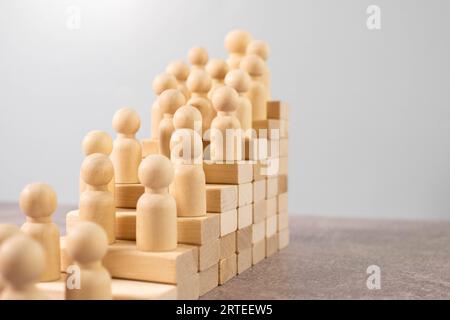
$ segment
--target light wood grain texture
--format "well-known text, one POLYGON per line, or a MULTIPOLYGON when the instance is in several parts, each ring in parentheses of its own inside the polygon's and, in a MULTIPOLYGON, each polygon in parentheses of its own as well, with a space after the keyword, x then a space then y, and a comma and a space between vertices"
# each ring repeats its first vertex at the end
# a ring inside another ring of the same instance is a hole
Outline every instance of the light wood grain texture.
POLYGON ((198 257, 199 255, 198 271, 201 272, 218 263, 220 255, 220 241, 219 239, 215 239, 198 247, 198 257))
POLYGON ((237 274, 241 274, 252 266, 252 248, 250 245, 250 247, 245 250, 244 250, 237 254, 237 274))
POLYGON ((266 181, 265 179, 261 179, 253 182, 253 202, 256 203, 266 198, 266 181))
POLYGON ((266 220, 264 219, 260 222, 256 223, 252 225, 252 244, 254 244, 263 240, 264 240, 266 233, 266 220))
POLYGON ((221 259, 219 263, 219 284, 222 285, 236 276, 237 272, 237 257, 235 253, 232 254, 232 255, 224 259, 221 259))
POLYGON ((219 263, 216 263, 216 264, 203 271, 199 273, 199 287, 200 285, 199 291, 200 297, 218 286, 219 276, 219 263))
POLYGON ((289 114, 290 108, 288 104, 288 103, 280 101, 268 101, 267 104, 267 118, 270 119, 283 119, 288 120, 289 118, 289 114))
POLYGON ((247 183, 237 185, 238 191, 238 207, 242 207, 253 203, 253 185, 251 181, 247 183))
POLYGON ((269 199, 266 199, 266 208, 267 206, 266 213, 266 217, 270 217, 276 215, 277 213, 277 200, 278 200, 276 196, 273 197, 269 199))
POLYGON ((278 153, 280 157, 288 157, 289 153, 289 139, 287 138, 281 138, 279 141, 279 149, 278 153))
POLYGON ((249 227, 239 230, 236 233, 236 253, 240 253, 248 249, 251 249, 252 245, 252 240, 253 228, 254 227, 250 226, 249 227))
POLYGON ((227 33, 224 42, 225 48, 229 55, 227 62, 231 70, 238 69, 240 65, 241 60, 245 57, 247 48, 252 39, 251 35, 248 31, 241 29, 233 29, 227 33))
POLYGON ((177 284, 177 299, 182 300, 195 300, 199 298, 200 283, 199 278, 199 273, 196 273, 178 283, 177 284))
POLYGON ((263 81, 263 76, 265 68, 265 64, 263 60, 257 55, 252 54, 244 57, 241 61, 239 65, 241 69, 245 71, 251 76, 252 80, 250 87, 248 91, 247 96, 250 100, 252 104, 252 117, 253 121, 266 119, 267 115, 267 102, 268 94, 267 89, 263 81))
POLYGON ((267 166, 265 160, 257 160, 253 165, 253 177, 254 181, 257 181, 264 180, 267 176, 263 174, 263 168, 266 168, 267 166))
POLYGON ((263 239, 253 244, 252 251, 252 265, 255 265, 265 259, 265 257, 266 251, 265 253, 266 241, 264 237, 263 239))
POLYGON ((288 193, 286 192, 278 195, 277 204, 277 212, 280 213, 287 213, 288 209, 288 193))
POLYGON ((279 177, 279 182, 278 191, 280 194, 289 192, 288 191, 288 175, 286 174, 280 174, 279 177))
POLYGON ((234 253, 236 252, 236 232, 232 233, 220 238, 220 259, 224 259, 230 256, 234 253))
POLYGON ((209 184, 239 184, 251 182, 253 178, 253 165, 250 163, 234 163, 230 164, 226 163, 215 163, 209 164, 205 163, 204 167, 206 178, 206 182, 209 184))
POLYGON ((149 139, 143 139, 141 140, 142 154, 142 158, 146 158, 149 155, 155 154, 159 154, 159 141, 156 139, 151 138, 149 139))
MULTIPOLYGON (((288 173, 288 157, 280 157, 279 160, 279 174, 282 175, 287 175, 288 173)), ((284 192, 284 190, 281 191, 284 192)))
POLYGON ((253 123, 253 129, 257 130, 258 137, 270 139, 271 139, 275 136, 272 136, 270 131, 273 130, 280 130, 280 120, 272 119, 265 119, 263 120, 254 120, 253 123))
POLYGON ((266 257, 269 257, 275 254, 278 250, 278 245, 279 237, 277 233, 276 233, 271 236, 266 238, 266 257))
POLYGON ((285 229, 278 232, 278 242, 279 250, 286 248, 289 244, 290 238, 290 233, 289 229, 285 229))
POLYGON ((266 217, 267 207, 267 203, 266 199, 263 199, 253 204, 253 224, 259 223, 259 222, 263 221, 266 217))
POLYGON ((254 160, 254 161, 266 159, 269 153, 269 146, 267 138, 259 138, 253 135, 253 130, 250 138, 247 134, 244 141, 244 146, 245 150, 244 157, 245 160, 254 160))
POLYGON ((267 95, 267 99, 271 99, 271 73, 267 63, 269 57, 270 49, 268 45, 265 41, 259 40, 252 40, 247 47, 246 51, 248 55, 256 55, 260 57, 264 62, 264 69, 262 77, 262 82, 265 86, 267 95))
POLYGON ((248 99, 247 94, 250 87, 252 81, 248 73, 240 69, 239 69, 229 71, 224 80, 225 84, 233 88, 238 92, 239 96, 239 106, 236 111, 236 115, 240 123, 242 130, 246 131, 252 129, 252 105, 250 100, 248 99))
POLYGON ((220 219, 220 236, 222 237, 233 232, 237 230, 238 222, 237 208, 226 212, 216 213, 215 214, 219 215, 220 219))
POLYGON ((136 183, 132 184, 116 184, 115 188, 116 208, 136 208, 137 202, 142 194, 144 193, 144 186, 141 184, 136 183))
POLYGON ((269 237, 273 236, 277 231, 278 217, 277 215, 273 215, 269 217, 267 217, 266 221, 266 225, 265 234, 266 238, 269 237))
POLYGON ((237 209, 238 219, 238 229, 242 229, 247 227, 251 225, 253 222, 253 205, 251 204, 243 207, 241 207, 237 209))
POLYGON ((214 184, 206 184, 206 194, 207 212, 224 212, 238 208, 238 193, 236 185, 214 184))
POLYGON ((269 198, 276 197, 278 194, 278 176, 272 176, 266 178, 266 195, 265 195, 267 199, 269 198))
POLYGON ((184 217, 178 218, 177 222, 178 226, 178 239, 179 243, 191 244, 196 245, 202 245, 219 238, 220 234, 220 215, 216 214, 208 214, 204 217, 184 217))
POLYGON ((160 94, 158 98, 158 102, 162 118, 159 124, 159 135, 158 139, 159 143, 159 153, 170 159, 170 143, 171 137, 175 130, 173 119, 174 114, 177 110, 179 108, 184 105, 186 101, 184 95, 180 90, 176 89, 167 89, 160 94))
POLYGON ((289 215, 286 213, 279 213, 277 216, 277 230, 280 231, 288 228, 289 226, 289 215))

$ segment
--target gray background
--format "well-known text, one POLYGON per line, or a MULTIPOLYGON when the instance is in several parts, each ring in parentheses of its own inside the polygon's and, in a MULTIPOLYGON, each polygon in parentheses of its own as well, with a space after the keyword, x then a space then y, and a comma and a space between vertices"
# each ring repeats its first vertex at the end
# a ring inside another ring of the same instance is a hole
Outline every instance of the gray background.
POLYGON ((78 202, 78 174, 82 158, 80 143, 84 134, 93 129, 106 130, 112 134, 111 118, 115 110, 123 106, 132 106, 138 110, 142 118, 141 138, 150 136, 150 107, 154 98, 151 88, 152 78, 162 71, 171 59, 184 58, 190 46, 199 44, 208 47, 211 57, 225 57, 223 39, 227 31, 235 27, 247 28, 257 38, 267 40, 273 49, 270 59, 274 97, 287 101, 292 105, 290 140, 290 212, 297 214, 399 218, 450 218, 449 204, 450 152, 449 146, 450 122, 450 2, 446 0, 396 1, 363 0, 251 1, 162 0, 156 1, 70 1, 0 0, 0 135, 1 147, 0 170, 0 201, 16 201, 23 186, 32 181, 45 181, 53 185, 58 193, 60 203, 73 204, 78 202), (371 3, 381 7, 382 29, 370 32, 366 26, 366 9, 371 3), (67 6, 76 5, 81 9, 81 29, 67 29, 67 6))

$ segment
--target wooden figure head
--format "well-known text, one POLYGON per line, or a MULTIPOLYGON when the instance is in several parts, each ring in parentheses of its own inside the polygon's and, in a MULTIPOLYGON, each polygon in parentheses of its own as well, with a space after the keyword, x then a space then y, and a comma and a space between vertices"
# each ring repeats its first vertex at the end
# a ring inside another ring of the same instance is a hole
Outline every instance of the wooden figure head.
POLYGON ((256 55, 263 59, 265 61, 267 61, 270 54, 270 49, 267 43, 263 41, 259 40, 253 40, 248 46, 246 51, 248 55, 256 55))
POLYGON ((177 110, 180 107, 186 102, 184 96, 180 90, 176 89, 169 89, 167 90, 166 90, 162 93, 161 94, 158 99, 158 103, 162 114, 168 114, 173 115, 177 110))
POLYGON ((167 73, 172 75, 179 81, 186 81, 186 80, 189 75, 190 69, 189 67, 184 61, 180 60, 175 60, 177 61, 173 61, 167 66, 166 71, 167 73))
POLYGON ((205 69, 208 73, 212 79, 219 80, 223 80, 229 70, 229 67, 225 60, 221 59, 211 59, 207 64, 205 69))
POLYGON ((46 184, 42 183, 33 183, 28 185, 23 189, 21 193, 19 202, 21 210, 29 217, 34 219, 45 218, 49 217, 55 212, 57 205, 57 196, 55 192, 52 187, 46 184))
POLYGON ((225 112, 230 113, 236 111, 239 105, 239 97, 235 89, 225 85, 225 86, 220 87, 215 90, 212 96, 212 103, 215 109, 219 112, 225 112))
POLYGON ((156 76, 153 81, 152 86, 154 92, 157 96, 161 94, 164 91, 168 89, 176 89, 178 84, 177 82, 177 78, 172 74, 167 73, 163 73, 156 76))
POLYGON ((208 73, 204 70, 192 70, 189 76, 188 76, 186 84, 188 88, 191 92, 196 93, 204 94, 208 93, 212 86, 211 79, 208 73))
POLYGON ((204 67, 208 61, 209 58, 208 53, 206 49, 202 47, 197 46, 192 48, 191 48, 188 53, 188 60, 190 63, 192 65, 199 68, 204 68, 204 67))
POLYGON ((190 105, 186 105, 179 108, 175 113, 173 118, 173 122, 175 129, 180 129, 184 128, 191 129, 196 131, 201 130, 202 126, 202 115, 198 109, 190 105), (196 128, 196 125, 199 126, 199 128, 196 128))
POLYGON ((224 44, 227 51, 231 54, 233 53, 236 54, 244 55, 246 52, 247 47, 250 42, 252 38, 251 34, 248 32, 244 30, 240 29, 234 29, 227 34, 225 38, 224 44))
POLYGON ((101 131, 96 130, 88 133, 84 138, 82 144, 82 148, 85 156, 95 153, 100 153, 110 155, 113 147, 113 143, 112 139, 108 133, 101 131))
POLYGON ((150 155, 143 160, 140 165, 138 173, 140 182, 147 188, 152 189, 159 189, 168 188, 172 182, 174 177, 174 169, 172 164, 170 160, 166 157, 162 155, 158 154, 156 155, 150 155))
POLYGON ((108 245, 108 241, 106 233, 101 226, 93 222, 83 221, 77 224, 70 232, 67 236, 66 243, 67 252, 72 259, 82 264, 86 264, 98 262, 103 258, 107 251, 108 245))
POLYGON ((126 108, 119 109, 115 114, 113 118, 112 123, 113 128, 117 133, 125 135, 129 135, 131 136, 136 134, 139 129, 141 124, 139 114, 133 109, 128 107, 124 107, 126 108))
POLYGON ((82 164, 81 169, 81 177, 84 182, 89 185, 94 186, 104 186, 108 184, 112 179, 114 175, 114 168, 112 163, 108 156, 104 154, 97 153, 89 155, 85 158, 82 164))
POLYGON ((263 75, 265 68, 265 64, 263 60, 257 55, 253 54, 254 55, 249 55, 243 58, 240 63, 240 68, 247 72, 251 77, 259 77, 263 75))
POLYGON ((239 69, 238 69, 228 72, 227 74, 224 81, 226 85, 233 88, 234 89, 239 93, 245 93, 249 90, 251 83, 251 78, 247 72, 243 70, 239 69))

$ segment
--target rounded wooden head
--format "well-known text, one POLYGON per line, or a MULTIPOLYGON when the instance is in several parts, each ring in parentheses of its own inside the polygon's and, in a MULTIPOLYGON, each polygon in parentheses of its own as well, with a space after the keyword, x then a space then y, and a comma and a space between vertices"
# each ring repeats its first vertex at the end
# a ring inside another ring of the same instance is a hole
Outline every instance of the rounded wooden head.
POLYGON ((4 242, 0 248, 0 274, 2 278, 13 286, 19 288, 37 282, 39 278, 44 271, 45 265, 45 259, 44 252, 40 244, 30 237, 22 233, 19 233, 10 237, 4 242))
POLYGON ((197 46, 192 48, 191 48, 188 53, 188 59, 191 65, 197 66, 200 67, 204 67, 208 61, 209 58, 208 53, 206 49, 202 47, 197 46))
POLYGON ((95 223, 86 221, 81 221, 68 233, 66 240, 66 244, 67 252, 74 261, 81 263, 91 263, 99 261, 103 258, 107 251, 108 245, 108 241, 106 233, 101 226, 95 223))
POLYGON ((189 67, 184 61, 180 60, 175 60, 177 61, 173 61, 167 66, 166 71, 167 73, 172 75, 179 81, 186 81, 186 80, 189 75, 190 69, 189 67))
POLYGON ((214 90, 212 97, 212 103, 215 109, 219 112, 234 112, 238 108, 239 102, 239 97, 235 89, 225 85, 214 90))
POLYGON ((128 107, 124 107, 126 108, 119 109, 115 114, 113 118, 112 125, 114 130, 118 133, 128 135, 134 135, 139 129, 141 124, 139 114, 133 109, 128 107))
POLYGON ((114 175, 114 169, 113 165, 111 161, 107 155, 98 153, 94 153, 86 157, 83 162, 81 168, 81 177, 84 182, 89 185, 94 186, 103 186, 108 184, 112 179, 114 175))
POLYGON ((270 54, 270 49, 267 43, 263 41, 259 40, 255 40, 251 42, 250 43, 247 48, 247 54, 252 55, 256 55, 263 59, 266 62, 270 54))
POLYGON ((264 72, 265 68, 265 66, 264 62, 259 56, 255 55, 248 55, 241 60, 240 64, 240 68, 247 72, 250 76, 254 77, 255 76, 262 76, 264 72))
POLYGON ((209 75, 205 70, 192 70, 189 76, 188 76, 186 84, 188 88, 191 92, 198 93, 206 93, 210 90, 212 85, 210 76, 209 75))
POLYGON ((225 60, 221 59, 211 59, 206 66, 206 70, 212 79, 223 80, 229 70, 229 67, 225 60))
POLYGON ((251 34, 248 32, 244 30, 240 29, 234 29, 227 34, 225 38, 225 42, 224 42, 226 50, 230 53, 245 54, 246 52, 247 47, 250 42, 252 38, 251 34))
POLYGON ((158 75, 154 78, 152 86, 154 91, 155 95, 159 95, 164 91, 168 89, 176 89, 178 84, 175 76, 171 74, 167 73, 163 73, 158 75))
POLYGON ((251 83, 251 78, 247 72, 241 69, 237 69, 229 72, 227 74, 224 81, 225 85, 229 86, 233 88, 239 93, 244 93, 248 91, 250 87, 251 83))
POLYGON ((87 156, 94 153, 100 153, 110 155, 112 151, 113 145, 113 141, 109 134, 103 131, 92 131, 87 134, 84 138, 82 142, 82 148, 85 155, 87 156))
POLYGON ((145 158, 140 164, 138 173, 140 182, 146 187, 152 189, 159 189, 166 188, 172 183, 174 176, 174 171, 173 166, 170 160, 166 157, 162 155, 158 154, 159 155, 150 155, 145 158))
POLYGON ((201 136, 194 130, 185 128, 176 130, 173 134, 170 141, 171 153, 172 160, 177 161, 181 159, 183 163, 188 164, 188 163, 192 164, 194 160, 202 158, 203 154, 203 144, 201 136))
POLYGON ((175 113, 173 118, 173 122, 175 129, 179 129, 186 128, 194 130, 196 129, 195 125, 197 124, 201 130, 202 124, 202 116, 200 111, 196 108, 190 105, 186 105, 179 108, 175 113))
POLYGON ((169 89, 162 92, 158 98, 158 103, 162 114, 169 114, 173 115, 177 110, 180 107, 186 102, 184 96, 180 90, 176 89, 169 89))
POLYGON ((11 224, 0 224, 0 247, 4 241, 14 235, 20 233, 20 229, 16 226, 11 224))
POLYGON ((35 218, 39 218, 50 217, 55 211, 57 207, 57 196, 55 192, 52 187, 46 184, 42 183, 33 183, 28 185, 21 191, 19 203, 21 209, 28 217, 35 218))

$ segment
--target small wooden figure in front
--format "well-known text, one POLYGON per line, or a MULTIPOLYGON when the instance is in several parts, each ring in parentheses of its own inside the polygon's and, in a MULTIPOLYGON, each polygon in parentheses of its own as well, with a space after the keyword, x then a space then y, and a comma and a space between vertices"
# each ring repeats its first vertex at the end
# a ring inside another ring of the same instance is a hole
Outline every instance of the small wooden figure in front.
POLYGON ((0 248, 0 277, 3 279, 5 286, 0 296, 1 300, 41 300, 49 298, 35 287, 45 269, 45 258, 44 251, 39 242, 28 236, 22 233, 18 233, 9 237, 0 248))
POLYGON ((194 70, 201 69, 199 70, 204 70, 209 58, 209 57, 208 53, 206 49, 202 47, 197 46, 192 48, 191 48, 188 53, 188 60, 191 65, 192 65, 191 69, 191 73, 194 70))
POLYGON ((252 39, 252 37, 250 33, 244 30, 240 29, 236 29, 231 31, 226 35, 224 43, 226 49, 229 54, 229 58, 228 58, 227 62, 231 70, 232 69, 238 69, 240 64, 241 59, 246 55, 246 51, 248 45, 252 39))
POLYGON ((108 243, 107 236, 103 229, 97 224, 92 222, 80 222, 69 233, 66 240, 66 247, 68 256, 74 261, 74 264, 68 266, 68 275, 65 288, 65 296, 66 300, 112 300, 111 277, 107 269, 103 266, 101 262, 107 251, 108 247, 108 243))
POLYGON ((163 115, 163 119, 161 121, 159 125, 159 149, 161 154, 169 158, 170 156, 170 139, 172 135, 175 130, 173 123, 173 117, 178 108, 184 105, 185 101, 184 95, 177 89, 168 89, 159 96, 158 103, 160 107, 160 110, 163 115))
POLYGON ((211 99, 213 91, 217 88, 224 85, 224 79, 229 70, 228 64, 227 64, 225 60, 221 59, 211 59, 206 66, 206 70, 210 76, 212 80, 212 86, 208 94, 208 98, 211 99))
POLYGON ((114 243, 115 239, 115 203, 113 194, 108 189, 108 185, 113 176, 114 170, 112 162, 106 155, 98 153, 94 153, 85 158, 81 167, 81 176, 88 188, 81 194, 79 204, 79 217, 81 221, 88 221, 97 223, 104 229, 107 235, 108 243, 114 243))
POLYGON ((250 100, 252 104, 252 121, 263 120, 267 119, 267 92, 266 88, 263 83, 262 78, 265 69, 265 65, 263 60, 259 56, 255 55, 249 55, 242 59, 240 65, 241 69, 247 72, 251 76, 252 80, 249 91, 248 91, 247 95, 250 100))
POLYGON ((145 187, 145 192, 139 199, 137 204, 136 231, 136 242, 138 250, 143 251, 171 251, 177 249, 177 208, 175 200, 169 193, 169 186, 172 182, 174 177, 174 169, 170 160, 166 157, 162 155, 151 155, 143 160, 139 168, 139 177, 141 182, 145 187))
POLYGON ((171 89, 176 89, 179 85, 177 80, 175 76, 171 74, 167 73, 163 73, 156 76, 153 81, 152 86, 155 96, 156 94, 156 99, 152 106, 151 111, 151 139, 159 139, 159 124, 161 120, 162 116, 159 106, 158 102, 158 98, 160 94, 166 90, 171 89))
MULTIPOLYGON (((0 224, 0 248, 2 247, 1 246, 6 240, 12 236, 20 233, 20 229, 16 226, 11 224, 0 224)), ((0 275, 0 297, 5 285, 0 275)))
POLYGON ((217 111, 217 115, 211 123, 211 145, 210 149, 211 155, 211 160, 216 161, 233 161, 242 159, 242 132, 239 121, 236 116, 235 112, 239 106, 239 97, 235 89, 228 86, 223 86, 215 90, 212 99, 213 106, 217 111))
POLYGON ((215 111, 210 101, 207 97, 208 92, 211 88, 211 81, 210 77, 206 71, 202 70, 192 70, 187 80, 187 84, 188 88, 191 92, 191 98, 186 104, 191 105, 199 110, 202 116, 202 135, 204 135, 210 127, 212 119, 215 117, 215 111))
POLYGON ((191 94, 186 85, 186 81, 188 76, 189 76, 190 71, 189 67, 184 61, 180 60, 175 60, 177 61, 173 61, 167 66, 166 71, 169 74, 173 75, 176 79, 178 83, 178 84, 177 88, 182 92, 185 97, 186 101, 190 99, 191 94))
POLYGON ((20 195, 20 207, 22 211, 26 216, 26 222, 22 225, 21 230, 26 234, 30 236, 40 243, 44 251, 45 259, 45 268, 43 273, 40 278, 40 281, 52 281, 60 279, 60 233, 58 227, 52 221, 52 217, 57 207, 57 195, 51 186, 43 183, 34 183, 26 186, 22 191, 20 195))
POLYGON ((270 53, 270 49, 267 43, 263 41, 259 40, 254 40, 248 45, 247 50, 247 54, 250 55, 254 54, 259 56, 265 63, 265 67, 262 79, 267 91, 267 99, 270 100, 271 96, 271 87, 270 82, 271 84, 270 77, 271 79, 270 71, 267 64, 267 61, 269 57, 270 53))
POLYGON ((114 166, 115 182, 119 184, 130 183, 139 183, 137 172, 142 158, 142 150, 140 142, 136 139, 135 135, 140 127, 140 118, 137 112, 131 108, 126 107, 121 109, 116 112, 113 118, 112 125, 117 134, 117 138, 113 141, 113 150, 111 155, 111 159, 114 166))

